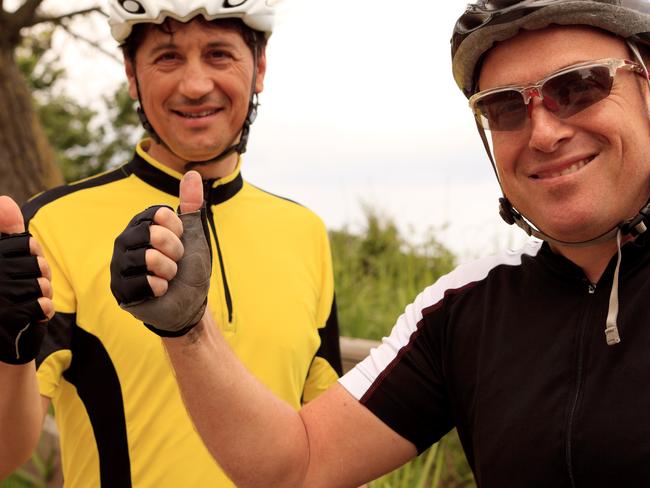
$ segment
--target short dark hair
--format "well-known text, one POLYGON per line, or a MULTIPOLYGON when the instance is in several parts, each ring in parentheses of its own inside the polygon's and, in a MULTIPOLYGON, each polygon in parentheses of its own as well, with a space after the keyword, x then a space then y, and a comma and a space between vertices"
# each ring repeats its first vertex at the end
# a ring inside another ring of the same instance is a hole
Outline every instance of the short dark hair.
MULTIPOLYGON (((216 19, 208 21, 202 16, 197 16, 196 19, 206 23, 218 25, 219 27, 239 32, 251 52, 259 56, 267 44, 267 39, 264 33, 253 29, 246 25, 241 19, 235 18, 216 19)), ((124 40, 120 46, 126 59, 134 63, 137 50, 145 36, 152 29, 156 29, 166 34, 173 35, 175 31, 173 22, 168 18, 160 24, 146 23, 140 23, 133 26, 131 34, 124 40)))

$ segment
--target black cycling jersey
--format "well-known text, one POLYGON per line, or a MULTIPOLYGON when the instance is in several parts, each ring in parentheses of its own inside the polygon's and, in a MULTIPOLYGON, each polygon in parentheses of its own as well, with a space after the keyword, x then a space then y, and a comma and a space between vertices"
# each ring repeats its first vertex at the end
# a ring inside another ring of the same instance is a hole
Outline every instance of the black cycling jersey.
POLYGON ((650 487, 650 320, 647 307, 650 303, 650 244, 636 241, 623 246, 620 276, 618 325, 622 343, 608 347, 604 331, 616 260, 614 256, 598 284, 591 284, 578 266, 551 251, 548 245, 533 240, 521 252, 509 252, 462 266, 422 292, 399 319, 388 339, 339 382, 397 433, 415 444, 420 453, 456 426, 479 487, 650 487))

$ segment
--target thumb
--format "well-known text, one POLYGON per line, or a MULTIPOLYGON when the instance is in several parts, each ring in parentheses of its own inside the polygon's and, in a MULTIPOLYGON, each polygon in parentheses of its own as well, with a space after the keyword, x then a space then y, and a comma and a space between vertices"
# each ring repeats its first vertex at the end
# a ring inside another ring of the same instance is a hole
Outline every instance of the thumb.
POLYGON ((0 232, 10 234, 21 233, 25 231, 23 216, 20 209, 13 199, 7 196, 0 196, 0 232))
POLYGON ((199 173, 195 171, 188 171, 183 177, 180 184, 180 213, 187 213, 199 210, 203 204, 203 188, 202 179, 199 173))

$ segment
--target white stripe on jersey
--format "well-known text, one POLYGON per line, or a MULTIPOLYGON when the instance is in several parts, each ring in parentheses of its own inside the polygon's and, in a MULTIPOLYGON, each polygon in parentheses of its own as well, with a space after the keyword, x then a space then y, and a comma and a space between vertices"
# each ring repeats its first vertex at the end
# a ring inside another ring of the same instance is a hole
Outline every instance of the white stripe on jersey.
POLYGON ((410 338, 417 328, 417 324, 423 319, 422 311, 442 300, 446 291, 461 288, 465 285, 485 279, 490 271, 500 265, 519 266, 523 255, 535 256, 541 247, 542 242, 532 238, 519 250, 510 250, 469 263, 460 266, 448 274, 441 277, 432 285, 428 287, 417 296, 414 302, 407 306, 404 313, 399 317, 391 332, 390 336, 383 338, 380 346, 371 350, 369 356, 357 365, 340 379, 339 383, 359 401, 378 377, 395 358, 401 349, 409 343, 410 338))

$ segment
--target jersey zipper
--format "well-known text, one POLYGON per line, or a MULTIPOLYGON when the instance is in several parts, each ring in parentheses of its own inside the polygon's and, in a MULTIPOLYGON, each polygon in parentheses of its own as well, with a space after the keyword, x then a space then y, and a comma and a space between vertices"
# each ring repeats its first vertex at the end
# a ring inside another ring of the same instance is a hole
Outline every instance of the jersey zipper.
MULTIPOLYGON (((576 484, 573 472, 572 459, 572 433, 578 402, 580 397, 583 375, 583 349, 586 319, 581 322, 579 331, 577 348, 576 371, 575 392, 569 413, 567 425, 565 454, 571 487, 576 488, 576 484)), ((588 288, 589 295, 594 295, 596 290, 596 285, 589 283, 588 288)))
POLYGON ((215 243, 223 285, 224 293, 228 315, 228 324, 231 325, 233 320, 233 303, 228 283, 223 259, 214 219, 214 214, 212 210, 212 205, 209 196, 212 190, 212 184, 214 180, 204 180, 204 190, 207 219, 210 226, 215 243))

